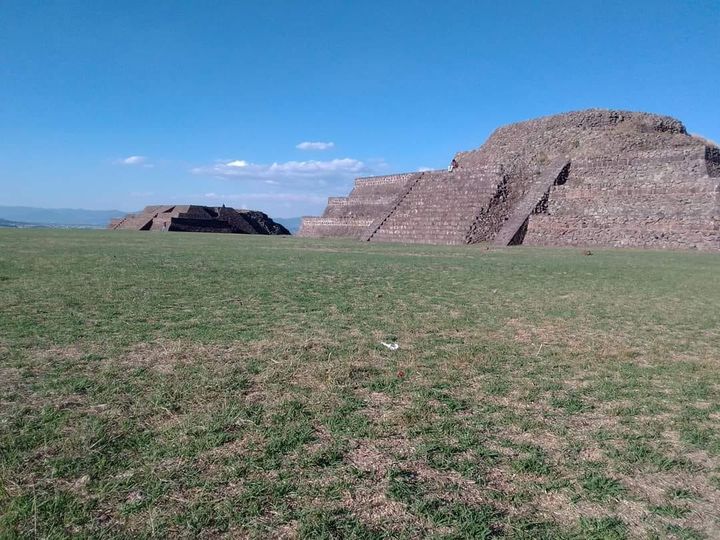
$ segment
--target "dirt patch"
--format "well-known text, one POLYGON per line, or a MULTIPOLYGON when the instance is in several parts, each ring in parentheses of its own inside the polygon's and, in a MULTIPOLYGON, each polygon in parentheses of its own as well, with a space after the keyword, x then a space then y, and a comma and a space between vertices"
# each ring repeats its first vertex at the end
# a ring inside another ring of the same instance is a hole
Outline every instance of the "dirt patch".
POLYGON ((611 503, 595 503, 587 501, 575 501, 567 494, 563 492, 552 491, 538 495, 531 504, 536 508, 539 515, 551 520, 567 529, 572 529, 576 528, 581 519, 596 519, 608 517, 619 517, 628 528, 629 533, 631 538, 646 538, 648 532, 653 529, 648 520, 651 515, 646 506, 641 502, 624 499, 611 503))
POLYGON ((564 451, 566 443, 566 439, 562 438, 551 432, 547 431, 537 432, 539 431, 527 432, 521 431, 514 427, 510 427, 502 434, 517 444, 521 444, 538 446, 552 456, 561 456, 564 451))
POLYGON ((213 364, 233 362, 249 358, 254 354, 264 353, 269 346, 269 342, 238 342, 228 345, 218 346, 198 344, 193 342, 166 340, 158 340, 151 343, 139 343, 116 359, 107 360, 105 364, 147 368, 163 374, 171 374, 178 366, 201 363, 213 364))
POLYGON ((361 486, 344 494, 342 504, 359 519, 370 526, 377 526, 387 527, 394 531, 401 531, 410 525, 416 528, 421 525, 421 521, 407 510, 405 504, 389 499, 386 494, 387 485, 385 481, 381 485, 361 486))
POLYGON ((574 527, 581 517, 588 518, 597 518, 609 515, 609 513, 602 505, 585 502, 574 502, 568 494, 557 491, 552 491, 539 494, 534 498, 532 504, 538 512, 539 515, 562 525, 568 528, 574 527))
POLYGON ((391 458, 382 452, 371 442, 367 441, 363 441, 354 449, 347 454, 347 458, 348 462, 363 472, 369 472, 379 476, 383 476, 387 473, 393 462, 391 458))
POLYGON ((11 367, 0 367, 0 405, 14 403, 14 402, 7 401, 7 397, 18 392, 23 384, 22 370, 11 367))
POLYGON ((399 398, 390 396, 381 392, 370 392, 363 390, 359 390, 356 394, 365 401, 366 405, 360 412, 377 425, 381 426, 396 425, 402 423, 402 416, 410 405, 410 400, 406 397, 399 398))
POLYGON ((328 344, 325 340, 309 339, 300 339, 290 340, 284 337, 280 339, 268 339, 249 341, 236 341, 222 345, 206 344, 181 340, 158 340, 148 343, 138 343, 117 358, 104 361, 105 365, 118 365, 148 368, 164 374, 173 372, 178 366, 191 364, 230 365, 260 359, 276 366, 300 369, 297 361, 298 357, 319 357, 326 353, 328 344))
MULTIPOLYGON (((298 531, 299 525, 297 521, 293 521, 280 526, 275 530, 273 532, 271 538, 278 540, 293 540, 298 538, 298 531)), ((232 527, 228 532, 227 537, 241 539, 251 538, 250 535, 232 527)))
POLYGON ((708 482, 707 475, 703 473, 697 474, 682 472, 664 473, 651 473, 623 478, 623 483, 633 497, 641 500, 647 504, 646 508, 663 506, 668 504, 689 509, 687 515, 671 520, 676 524, 703 532, 709 538, 720 538, 720 491, 708 482), (686 493, 681 499, 673 494, 686 493))
MULTIPOLYGON (((566 319, 546 318, 540 321, 531 321, 520 319, 510 319, 505 322, 506 328, 505 333, 509 332, 513 341, 525 346, 536 355, 540 354, 545 347, 555 347, 559 346, 576 353, 586 353, 593 352, 600 358, 610 358, 619 357, 635 352, 630 346, 628 337, 620 334, 603 332, 591 333, 588 328, 576 328, 566 319)), ((503 340, 508 336, 501 333, 503 340)), ((573 325, 577 325, 579 321, 573 321, 573 325)))

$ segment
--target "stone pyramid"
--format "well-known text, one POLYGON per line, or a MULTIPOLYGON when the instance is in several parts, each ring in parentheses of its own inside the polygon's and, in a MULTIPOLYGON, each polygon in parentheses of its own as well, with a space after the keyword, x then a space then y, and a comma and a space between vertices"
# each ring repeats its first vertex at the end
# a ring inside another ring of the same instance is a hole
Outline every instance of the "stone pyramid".
POLYGON ((670 117, 645 113, 594 109, 540 118, 498 128, 480 149, 455 154, 453 169, 357 179, 349 197, 331 197, 322 217, 304 217, 299 235, 314 237, 349 237, 369 241, 444 244, 469 244, 486 242, 498 245, 595 246, 720 249, 720 148, 707 140, 688 134, 682 123, 670 117))
POLYGON ((141 212, 134 214, 129 214, 123 218, 113 220, 107 228, 114 229, 127 229, 147 231, 206 232, 275 235, 289 235, 289 231, 283 226, 275 222, 262 212, 250 210, 237 210, 227 207, 212 207, 193 205, 159 205, 145 207, 141 212))

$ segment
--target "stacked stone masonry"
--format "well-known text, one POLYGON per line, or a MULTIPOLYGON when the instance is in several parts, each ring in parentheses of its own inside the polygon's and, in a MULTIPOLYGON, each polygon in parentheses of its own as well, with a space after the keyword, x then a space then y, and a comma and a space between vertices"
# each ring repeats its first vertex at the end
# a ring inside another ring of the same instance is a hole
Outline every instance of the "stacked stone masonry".
POLYGON ((275 222, 262 212, 250 210, 237 210, 227 207, 211 207, 195 205, 170 205, 160 206, 146 206, 141 212, 134 214, 129 214, 123 218, 112 220, 107 228, 118 230, 123 229, 150 231, 203 232, 275 235, 289 235, 289 231, 283 226, 275 222))
POLYGON ((688 134, 680 120, 647 113, 602 110, 589 110, 546 117, 501 127, 478 150, 456 153, 452 170, 357 179, 349 197, 331 197, 322 218, 303 218, 301 236, 344 236, 372 241, 439 244, 492 243, 497 245, 600 246, 709 249, 720 249, 720 149, 710 141, 688 134))
POLYGON ((353 189, 348 197, 330 197, 326 208, 321 218, 311 217, 304 217, 299 235, 313 237, 342 237, 361 238, 365 232, 378 217, 386 213, 398 197, 413 174, 407 174, 362 178, 356 179, 353 189))

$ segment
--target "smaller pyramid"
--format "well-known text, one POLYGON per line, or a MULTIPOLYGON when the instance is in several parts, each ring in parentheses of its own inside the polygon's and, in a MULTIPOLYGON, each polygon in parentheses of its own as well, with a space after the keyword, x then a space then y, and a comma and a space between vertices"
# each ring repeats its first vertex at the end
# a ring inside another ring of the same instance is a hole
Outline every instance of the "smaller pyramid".
POLYGON ((246 234, 277 235, 289 235, 290 233, 284 226, 275 222, 263 212, 252 210, 238 210, 228 207, 213 207, 194 205, 155 205, 145 207, 141 212, 130 214, 122 218, 112 220, 107 228, 116 230, 123 229, 149 231, 202 232, 246 234))

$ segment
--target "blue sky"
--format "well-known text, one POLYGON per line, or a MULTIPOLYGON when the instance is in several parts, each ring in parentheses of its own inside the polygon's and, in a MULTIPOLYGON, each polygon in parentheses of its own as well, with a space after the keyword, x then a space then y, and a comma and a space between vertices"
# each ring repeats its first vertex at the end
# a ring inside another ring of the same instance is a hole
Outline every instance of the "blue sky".
POLYGON ((456 151, 479 147, 496 126, 537 116, 593 107, 651 111, 679 117, 690 131, 720 141, 720 0, 530 1, 300 1, 282 0, 209 1, 0 0, 0 204, 133 210, 152 203, 193 203, 258 208, 278 218, 319 213, 327 196, 347 194, 355 176, 444 167, 456 151))

